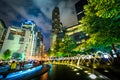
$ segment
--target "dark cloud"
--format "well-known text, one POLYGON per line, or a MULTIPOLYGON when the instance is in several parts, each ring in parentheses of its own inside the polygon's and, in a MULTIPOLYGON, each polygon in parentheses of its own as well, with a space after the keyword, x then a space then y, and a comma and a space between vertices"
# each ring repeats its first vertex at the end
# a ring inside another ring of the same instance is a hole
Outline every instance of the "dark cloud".
POLYGON ((50 40, 50 34, 52 18, 52 11, 56 5, 57 6, 60 8, 60 17, 61 21, 63 24, 63 25, 68 27, 77 23, 77 21, 74 5, 78 0, 0 0, 0 18, 4 20, 6 25, 8 26, 15 25, 19 27, 20 27, 22 22, 26 20, 33 20, 36 24, 38 27, 38 28, 42 33, 44 37, 44 41, 45 45, 49 46, 50 40))

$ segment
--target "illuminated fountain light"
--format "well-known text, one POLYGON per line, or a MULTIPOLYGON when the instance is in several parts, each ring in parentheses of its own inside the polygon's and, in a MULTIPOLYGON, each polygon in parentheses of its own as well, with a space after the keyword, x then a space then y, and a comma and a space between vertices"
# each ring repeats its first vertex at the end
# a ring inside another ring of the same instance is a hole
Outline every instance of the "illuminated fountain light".
POLYGON ((85 59, 84 61, 84 55, 80 55, 82 56, 79 56, 77 63, 77 67, 78 66, 84 63, 85 59))
POLYGON ((78 69, 74 69, 74 71, 78 71, 78 69))
POLYGON ((80 68, 80 66, 76 67, 79 68, 80 68))
POLYGON ((90 72, 86 73, 90 75, 91 73, 90 72))
POLYGON ((113 57, 116 58, 117 56, 118 55, 114 54, 113 57))
POLYGON ((100 78, 104 78, 104 76, 100 75, 99 76, 100 78))
POLYGON ((71 68, 74 69, 74 67, 71 68))
POLYGON ((79 66, 77 66, 77 68, 82 70, 83 68, 79 66))
POLYGON ((83 71, 86 73, 88 73, 88 71, 83 71))
POLYGON ((104 70, 104 72, 110 72, 108 70, 104 70))
POLYGON ((86 73, 90 75, 91 73, 88 71, 83 71, 86 73))
POLYGON ((96 79, 98 77, 94 74, 90 74, 89 77, 92 79, 96 79))
POLYGON ((84 68, 80 67, 76 67, 82 70, 84 68))
POLYGON ((81 74, 77 72, 76 75, 80 75, 81 74))
POLYGON ((105 54, 104 57, 105 58, 107 58, 108 60, 109 56, 105 54))

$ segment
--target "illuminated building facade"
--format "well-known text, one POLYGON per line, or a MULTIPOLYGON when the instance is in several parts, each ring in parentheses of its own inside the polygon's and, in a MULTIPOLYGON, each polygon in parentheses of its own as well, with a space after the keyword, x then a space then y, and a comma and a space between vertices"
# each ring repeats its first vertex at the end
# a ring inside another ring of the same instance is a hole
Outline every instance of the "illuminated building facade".
POLYGON ((41 33, 39 32, 38 32, 37 28, 34 22, 32 21, 26 21, 23 23, 22 24, 21 28, 20 28, 13 26, 9 27, 6 35, 5 40, 3 44, 2 49, 1 51, 3 52, 8 49, 12 51, 12 53, 20 53, 25 55, 25 59, 24 57, 25 60, 31 59, 35 59, 36 55, 38 57, 40 45, 40 41, 39 41, 41 36, 37 34, 41 33))
POLYGON ((59 8, 57 7, 55 7, 52 12, 52 32, 58 34, 56 33, 60 33, 62 31, 62 27, 63 27, 61 22, 60 21, 60 15, 59 8))
POLYGON ((60 15, 59 8, 57 7, 55 7, 52 12, 52 27, 51 40, 51 50, 53 50, 56 43, 56 40, 61 39, 62 39, 63 35, 63 26, 61 22, 60 21, 60 15))
POLYGON ((25 45, 26 47, 25 43, 22 42, 22 36, 24 36, 24 35, 23 31, 19 28, 14 26, 12 26, 8 28, 6 36, 2 47, 1 52, 3 52, 8 49, 12 51, 12 53, 23 53, 24 55, 25 49, 25 45))
MULTIPOLYGON (((73 40, 74 38, 74 40, 76 43, 78 45, 85 41, 89 38, 89 35, 85 33, 82 32, 81 28, 81 24, 77 24, 66 28, 65 33, 65 35, 69 35, 73 40)), ((88 2, 88 0, 79 0, 75 5, 76 12, 77 16, 78 22, 81 20, 84 15, 84 4, 85 6, 88 2)))
POLYGON ((28 59, 33 59, 34 57, 35 55, 36 57, 36 50, 37 46, 36 48, 37 44, 37 36, 38 32, 37 34, 37 28, 36 24, 32 21, 24 21, 26 22, 22 23, 22 26, 21 26, 24 31, 30 31, 31 32, 30 35, 29 35, 23 39, 29 39, 30 43, 31 44, 27 44, 29 45, 29 49, 26 55, 27 58, 28 56, 28 59))
POLYGON ((37 40, 36 51, 35 58, 39 60, 41 60, 41 58, 43 54, 44 50, 43 52, 43 37, 41 33, 41 32, 38 31, 37 40))
POLYGON ((84 4, 85 6, 88 2, 88 0, 79 0, 75 5, 76 12, 78 21, 81 20, 81 19, 84 15, 84 4))
POLYGON ((65 35, 67 35, 71 37, 76 43, 78 45, 82 43, 82 42, 87 40, 89 38, 88 34, 83 33, 80 27, 82 26, 79 24, 78 24, 67 28, 66 27, 66 31, 65 35))
POLYGON ((0 20, 0 50, 1 50, 5 37, 6 27, 3 21, 4 20, 0 20))

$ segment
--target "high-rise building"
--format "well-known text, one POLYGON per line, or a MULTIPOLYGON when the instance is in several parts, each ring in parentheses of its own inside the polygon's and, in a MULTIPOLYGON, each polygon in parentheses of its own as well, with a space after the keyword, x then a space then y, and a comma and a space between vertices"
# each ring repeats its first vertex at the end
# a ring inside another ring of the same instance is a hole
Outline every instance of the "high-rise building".
POLYGON ((87 40, 89 38, 88 34, 82 32, 81 27, 80 29, 81 25, 80 24, 76 24, 78 25, 71 26, 67 28, 66 28, 65 32, 66 31, 65 35, 67 35, 71 37, 76 43, 78 45, 82 43, 82 42, 87 40))
POLYGON ((6 27, 4 22, 2 22, 4 21, 0 19, 0 50, 1 50, 5 37, 6 27))
POLYGON ((60 15, 59 8, 57 7, 55 7, 52 12, 52 32, 55 33, 60 33, 62 31, 62 27, 63 27, 61 22, 60 21, 60 15))
POLYGON ((30 31, 31 32, 29 36, 29 38, 24 37, 26 38, 23 39, 29 39, 30 40, 30 44, 28 44, 30 48, 28 49, 31 49, 27 51, 29 51, 27 55, 25 56, 28 57, 30 58, 28 59, 33 59, 34 57, 35 55, 36 57, 36 50, 37 46, 36 48, 37 44, 37 39, 38 35, 37 37, 38 33, 37 30, 38 32, 37 27, 35 23, 36 22, 30 21, 26 21, 22 23, 22 26, 21 26, 24 31, 30 31))
POLYGON ((36 55, 35 55, 37 59, 41 60, 41 58, 43 54, 43 48, 42 50, 43 42, 43 37, 41 33, 41 32, 38 31, 37 40, 36 51, 36 55))
POLYGON ((22 59, 25 60, 23 59, 27 60, 31 59, 35 59, 36 55, 38 57, 39 52, 40 48, 40 43, 41 37, 37 29, 37 27, 33 21, 25 21, 24 23, 23 21, 21 28, 20 28, 13 26, 9 27, 7 33, 2 47, 1 52, 3 52, 8 49, 12 51, 12 53, 20 53, 25 55, 26 56, 22 59))
MULTIPOLYGON (((25 54, 27 47, 26 49, 27 44, 27 40, 25 43, 24 40, 23 36, 25 36, 25 32, 23 32, 20 28, 13 26, 10 27, 8 27, 7 33, 5 37, 5 38, 1 51, 2 53, 8 49, 14 54, 14 53, 18 53, 25 54)), ((30 33, 30 32, 29 31, 29 33, 30 33)), ((28 34, 28 33, 27 32, 27 34, 28 34)), ((27 37, 27 36, 26 35, 26 37, 27 37)))
POLYGON ((85 6, 88 2, 88 0, 79 0, 75 5, 76 12, 78 21, 78 23, 80 19, 81 21, 81 19, 84 15, 84 4, 85 6))
POLYGON ((55 46, 57 40, 62 38, 63 36, 63 26, 61 22, 60 21, 60 15, 59 8, 57 7, 55 7, 52 12, 52 27, 51 40, 51 50, 53 50, 55 46))

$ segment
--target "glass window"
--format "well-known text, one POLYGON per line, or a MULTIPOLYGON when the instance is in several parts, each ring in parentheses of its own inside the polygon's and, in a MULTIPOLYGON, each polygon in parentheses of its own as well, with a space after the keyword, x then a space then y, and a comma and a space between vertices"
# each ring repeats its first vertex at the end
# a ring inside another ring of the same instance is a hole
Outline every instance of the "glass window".
POLYGON ((18 41, 23 42, 24 40, 24 38, 20 38, 20 40, 18 41))
POLYGON ((10 33, 8 37, 8 40, 14 40, 14 34, 10 33))

